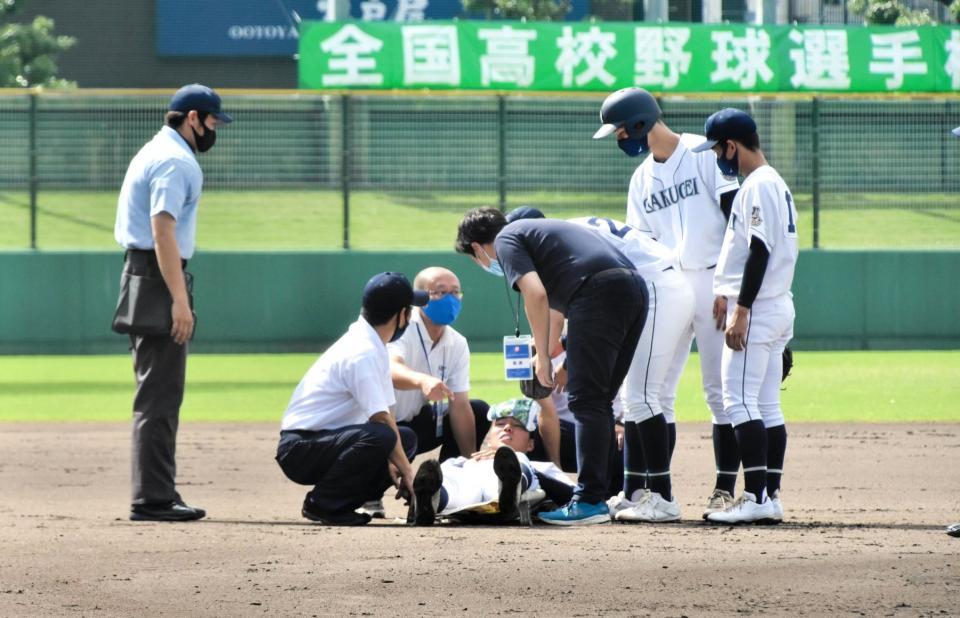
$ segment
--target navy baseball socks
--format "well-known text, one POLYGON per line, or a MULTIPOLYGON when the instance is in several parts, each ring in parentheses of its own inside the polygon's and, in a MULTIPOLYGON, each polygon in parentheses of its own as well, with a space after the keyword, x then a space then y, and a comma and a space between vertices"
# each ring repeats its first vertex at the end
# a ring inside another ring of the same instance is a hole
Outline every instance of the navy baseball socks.
POLYGON ((767 493, 772 499, 778 491, 779 493, 784 462, 787 439, 787 434, 785 425, 781 425, 774 427, 766 428, 767 444, 767 463, 766 486, 767 493))
POLYGON ((658 493, 666 501, 672 501, 672 490, 670 474, 670 444, 668 424, 661 413, 636 425, 641 440, 646 467, 647 477, 647 487, 651 492, 658 493))
POLYGON ((637 422, 627 421, 624 424, 624 478, 623 495, 627 500, 635 501, 638 491, 642 493, 647 487, 647 467, 644 454, 637 422))
POLYGON ((744 473, 744 490, 754 495, 757 503, 762 503, 767 481, 767 452, 768 448, 766 428, 761 420, 751 420, 739 425, 734 428, 743 465, 744 473))
POLYGON ((728 494, 733 495, 735 490, 736 481, 739 473, 740 461, 739 449, 737 441, 737 436, 732 425, 728 424, 714 424, 712 428, 712 436, 716 468, 716 480, 715 489, 727 492, 728 494))

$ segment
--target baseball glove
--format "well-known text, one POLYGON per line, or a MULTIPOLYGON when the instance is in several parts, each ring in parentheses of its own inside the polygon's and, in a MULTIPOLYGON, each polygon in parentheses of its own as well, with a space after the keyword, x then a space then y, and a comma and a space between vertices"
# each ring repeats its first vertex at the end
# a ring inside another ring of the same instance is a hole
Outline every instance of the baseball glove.
POLYGON ((782 383, 791 374, 791 370, 793 366, 793 356, 792 351, 789 347, 785 347, 782 357, 783 361, 782 374, 782 383))
POLYGON ((524 396, 534 400, 544 399, 551 396, 552 389, 544 386, 540 383, 535 373, 532 380, 520 380, 520 388, 521 392, 524 396))

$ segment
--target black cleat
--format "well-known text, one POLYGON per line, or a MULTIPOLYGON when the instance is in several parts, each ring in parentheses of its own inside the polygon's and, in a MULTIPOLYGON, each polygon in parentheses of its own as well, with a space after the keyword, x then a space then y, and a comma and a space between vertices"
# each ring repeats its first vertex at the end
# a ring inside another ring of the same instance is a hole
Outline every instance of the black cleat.
POLYGON ((501 486, 498 501, 501 519, 505 521, 513 521, 519 517, 519 501, 521 490, 522 471, 515 452, 510 447, 502 446, 496 451, 493 462, 493 469, 500 482, 501 486))
POLYGON ((301 513, 303 517, 309 520, 331 526, 356 526, 365 525, 369 523, 371 519, 370 515, 363 513, 358 513, 352 510, 332 513, 323 512, 318 510, 310 504, 306 499, 303 504, 301 513))
POLYGON ((427 460, 421 465, 416 474, 413 481, 414 498, 411 504, 413 524, 417 526, 430 526, 434 524, 439 497, 439 493, 442 486, 442 472, 438 460, 427 460))
POLYGON ((167 503, 136 505, 132 505, 129 519, 133 521, 161 521, 178 522, 198 520, 205 517, 206 513, 204 509, 189 506, 179 500, 167 503))
POLYGON ((960 537, 960 523, 956 523, 948 526, 947 525, 946 532, 949 536, 956 537, 960 537))

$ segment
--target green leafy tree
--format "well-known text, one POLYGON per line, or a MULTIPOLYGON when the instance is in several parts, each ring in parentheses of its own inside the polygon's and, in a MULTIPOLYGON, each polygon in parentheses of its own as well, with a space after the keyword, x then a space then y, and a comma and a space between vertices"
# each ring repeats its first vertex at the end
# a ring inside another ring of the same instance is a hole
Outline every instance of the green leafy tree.
MULTIPOLYGON (((848 9, 855 15, 861 16, 866 24, 908 26, 928 25, 936 23, 927 9, 915 10, 908 7, 899 0, 848 0, 848 9)), ((960 15, 960 0, 937 0, 942 4, 949 7, 950 12, 956 20, 960 15)))
POLYGON ((41 16, 36 17, 30 24, 6 23, 6 17, 19 9, 24 4, 23 0, 0 0, 0 87, 68 87, 76 84, 57 77, 58 69, 55 60, 57 55, 71 48, 76 42, 74 38, 66 36, 57 36, 54 32, 54 23, 52 19, 41 16))
POLYGON ((472 14, 480 14, 489 19, 500 19, 540 21, 556 21, 563 20, 571 6, 570 0, 461 0, 465 12, 472 14))

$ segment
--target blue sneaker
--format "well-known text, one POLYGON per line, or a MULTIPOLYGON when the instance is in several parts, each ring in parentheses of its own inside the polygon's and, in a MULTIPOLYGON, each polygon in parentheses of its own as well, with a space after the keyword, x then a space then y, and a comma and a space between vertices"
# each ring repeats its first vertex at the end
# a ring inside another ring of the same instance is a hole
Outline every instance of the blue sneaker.
POLYGON ((610 519, 609 510, 607 504, 603 502, 593 504, 576 501, 571 501, 570 503, 559 509, 538 514, 538 519, 543 523, 566 526, 587 525, 609 523, 610 519))

